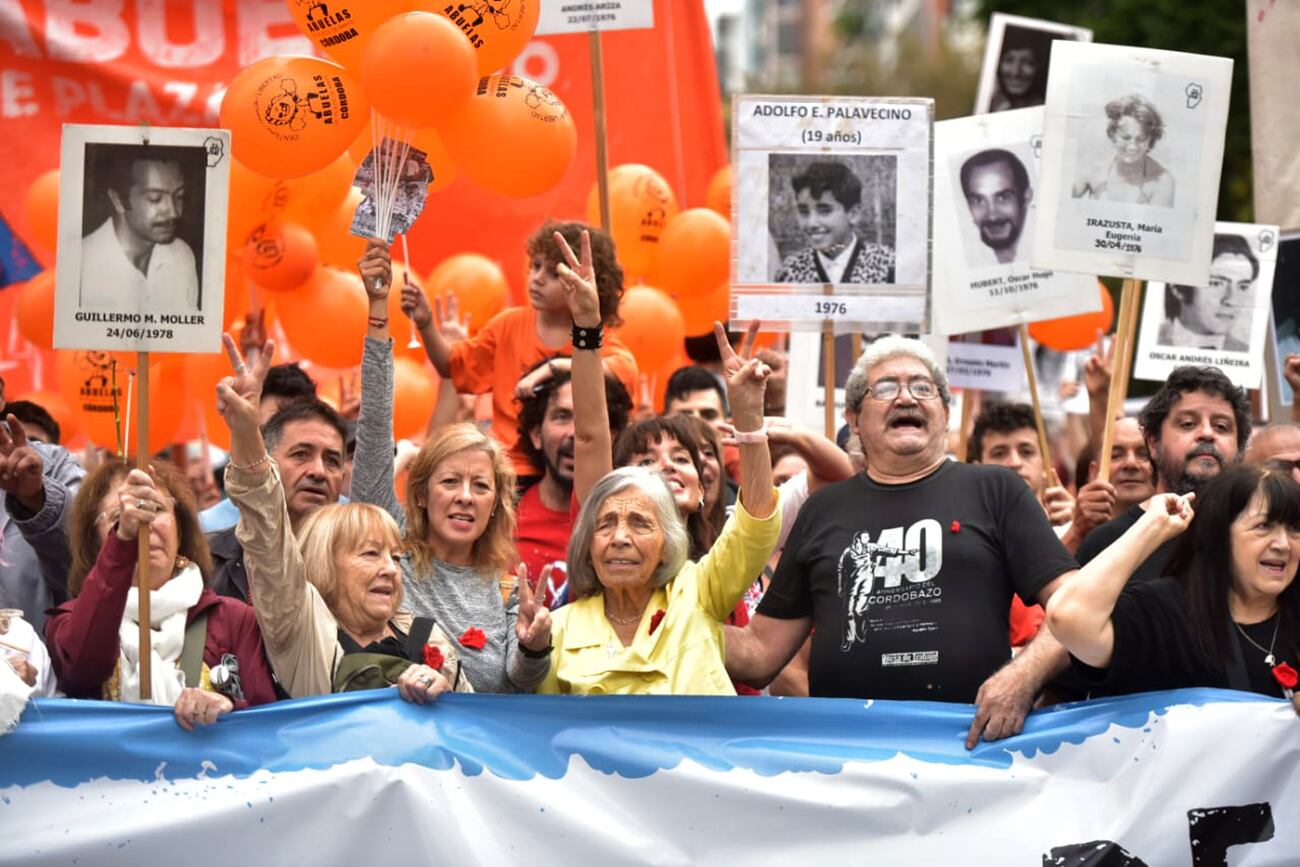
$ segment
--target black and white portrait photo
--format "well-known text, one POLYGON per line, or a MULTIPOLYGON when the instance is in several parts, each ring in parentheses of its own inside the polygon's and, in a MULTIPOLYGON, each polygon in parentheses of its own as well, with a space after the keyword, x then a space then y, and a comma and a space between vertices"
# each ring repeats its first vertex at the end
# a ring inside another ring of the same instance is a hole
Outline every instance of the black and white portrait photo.
POLYGON ((807 284, 893 284, 895 265, 894 240, 896 161, 892 156, 835 154, 813 155, 772 153, 769 158, 770 227, 780 256, 770 263, 773 282, 807 284))
POLYGON ((117 299, 126 296, 140 300, 150 309, 201 311, 200 281, 206 153, 199 147, 98 143, 86 145, 83 201, 80 300, 87 307, 115 308, 117 299))
POLYGON ((977 151, 961 160, 958 174, 962 198, 969 213, 970 220, 978 234, 978 244, 965 243, 967 260, 972 269, 994 263, 1006 264, 1029 259, 1026 231, 1033 195, 1033 184, 1023 159, 1005 148, 992 148, 977 151))
POLYGON ((1207 281, 1233 65, 1231 59, 1133 47, 1057 41, 1053 45, 1053 71, 1048 90, 1037 225, 1031 258, 1035 266, 1188 285, 1202 285, 1207 281))
POLYGON ((228 131, 200 129, 65 125, 61 147, 58 257, 56 273, 55 344, 61 348, 161 351, 214 351, 219 348, 225 285, 225 251, 230 158, 228 131))
POLYGON ((1043 105, 1045 101, 1052 42, 1060 39, 1091 42, 1092 30, 1052 22, 994 13, 990 20, 984 64, 974 113, 998 112, 1043 105))
POLYGON ((1134 374, 1145 379, 1163 379, 1178 364, 1211 364, 1221 367, 1235 383, 1252 389, 1259 386, 1265 352, 1267 326, 1272 299, 1269 291, 1277 261, 1277 227, 1249 224, 1219 223, 1212 243, 1210 275, 1206 284, 1152 283, 1148 284, 1134 374))

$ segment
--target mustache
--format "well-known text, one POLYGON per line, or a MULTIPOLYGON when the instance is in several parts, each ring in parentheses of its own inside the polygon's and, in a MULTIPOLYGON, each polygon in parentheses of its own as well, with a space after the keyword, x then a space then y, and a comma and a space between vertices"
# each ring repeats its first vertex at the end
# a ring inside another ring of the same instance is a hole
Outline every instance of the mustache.
POLYGON ((1184 462, 1188 463, 1198 457, 1203 456, 1208 456, 1213 457, 1221 466, 1224 462, 1224 458, 1220 451, 1211 443, 1199 443, 1188 452, 1184 462))
POLYGON ((926 423, 926 417, 923 411, 919 408, 906 407, 892 410, 886 415, 886 424, 891 425, 898 421, 909 420, 913 420, 924 426, 926 423))

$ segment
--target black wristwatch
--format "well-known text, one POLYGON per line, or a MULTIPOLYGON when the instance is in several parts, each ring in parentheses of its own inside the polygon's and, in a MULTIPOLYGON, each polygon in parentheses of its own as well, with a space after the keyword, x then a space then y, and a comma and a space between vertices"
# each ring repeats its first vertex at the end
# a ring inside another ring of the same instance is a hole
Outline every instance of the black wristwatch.
POLYGON ((553 644, 549 643, 545 649, 540 651, 535 651, 528 648, 521 643, 518 645, 521 652, 526 658, 535 659, 545 658, 550 655, 553 649, 553 644))

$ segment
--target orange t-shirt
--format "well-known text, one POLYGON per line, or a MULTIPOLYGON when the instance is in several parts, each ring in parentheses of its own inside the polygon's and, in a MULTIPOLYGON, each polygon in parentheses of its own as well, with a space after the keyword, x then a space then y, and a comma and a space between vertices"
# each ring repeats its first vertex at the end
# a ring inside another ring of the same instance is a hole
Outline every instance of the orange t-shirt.
MULTIPOLYGON (((517 475, 537 475, 542 472, 517 447, 519 406, 515 397, 516 385, 525 372, 540 361, 558 354, 572 355, 571 344, 550 348, 542 343, 537 333, 536 312, 531 306, 510 307, 492 318, 472 337, 453 345, 450 360, 451 381, 459 392, 478 394, 491 392, 493 408, 492 433, 508 450, 517 475)), ((639 371, 630 351, 606 330, 601 351, 606 367, 634 395, 639 371)))

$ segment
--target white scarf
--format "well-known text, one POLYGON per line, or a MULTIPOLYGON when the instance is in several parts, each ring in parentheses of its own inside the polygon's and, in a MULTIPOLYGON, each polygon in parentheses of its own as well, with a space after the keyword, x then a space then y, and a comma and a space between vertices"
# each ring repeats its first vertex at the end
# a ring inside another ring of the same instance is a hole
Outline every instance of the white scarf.
MULTIPOLYGON (((151 704, 173 706, 186 685, 184 675, 177 666, 184 640, 188 610, 197 603, 203 589, 203 579, 197 566, 191 563, 179 574, 169 580, 159 589, 150 591, 151 655, 151 704)), ((139 702, 139 635, 138 588, 131 587, 119 631, 120 642, 119 697, 120 701, 139 702)))

